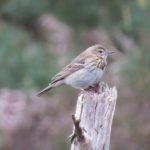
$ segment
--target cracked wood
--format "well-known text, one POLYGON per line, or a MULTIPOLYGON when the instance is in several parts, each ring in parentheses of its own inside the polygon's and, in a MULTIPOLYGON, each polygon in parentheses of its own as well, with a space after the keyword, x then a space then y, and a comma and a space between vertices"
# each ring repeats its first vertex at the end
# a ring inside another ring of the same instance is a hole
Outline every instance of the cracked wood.
POLYGON ((92 90, 81 92, 78 98, 77 102, 75 115, 73 115, 73 119, 74 125, 72 137, 73 137, 71 146, 71 150, 109 150, 110 139, 112 122, 114 114, 116 104, 117 96, 117 91, 115 87, 111 88, 108 87, 107 84, 101 83, 97 86, 97 90, 92 90))

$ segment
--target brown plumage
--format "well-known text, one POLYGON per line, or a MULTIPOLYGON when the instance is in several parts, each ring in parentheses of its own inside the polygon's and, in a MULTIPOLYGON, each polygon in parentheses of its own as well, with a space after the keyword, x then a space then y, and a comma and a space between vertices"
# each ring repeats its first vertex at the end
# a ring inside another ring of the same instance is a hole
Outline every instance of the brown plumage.
MULTIPOLYGON (((70 83, 74 82, 70 80, 73 80, 71 79, 76 80, 76 77, 71 78, 67 78, 69 77, 80 70, 85 70, 85 68, 87 68, 86 70, 88 70, 98 68, 102 70, 104 70, 104 69, 107 64, 106 60, 108 53, 113 53, 109 51, 108 50, 106 54, 106 48, 105 48, 101 45, 97 44, 97 45, 92 46, 88 48, 75 58, 70 64, 65 67, 57 74, 53 77, 50 84, 44 89, 38 93, 38 97, 39 96, 44 93, 48 91, 57 86, 64 84, 68 84, 74 87, 78 88, 78 85, 77 87, 70 83)), ((82 81, 83 80, 79 81, 82 82, 82 81)), ((84 74, 84 71, 83 72, 84 74)), ((80 86, 79 87, 80 89, 80 86)))

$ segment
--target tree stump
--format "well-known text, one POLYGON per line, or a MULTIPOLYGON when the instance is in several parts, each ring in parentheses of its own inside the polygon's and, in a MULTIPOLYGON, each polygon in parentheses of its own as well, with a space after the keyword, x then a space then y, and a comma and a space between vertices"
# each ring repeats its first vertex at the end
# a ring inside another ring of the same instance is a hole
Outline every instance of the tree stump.
POLYGON ((82 91, 79 96, 77 102, 75 115, 72 116, 74 124, 73 133, 71 137, 71 150, 109 150, 110 139, 112 122, 114 114, 116 104, 117 96, 117 91, 115 87, 111 88, 109 88, 106 84, 102 83, 100 83, 96 88, 86 91, 82 91))

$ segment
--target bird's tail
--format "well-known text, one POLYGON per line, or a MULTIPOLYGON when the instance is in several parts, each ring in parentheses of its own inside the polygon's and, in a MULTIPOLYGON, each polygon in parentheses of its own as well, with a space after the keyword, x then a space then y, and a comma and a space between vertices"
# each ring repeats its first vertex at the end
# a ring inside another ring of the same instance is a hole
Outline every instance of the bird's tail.
POLYGON ((39 95, 39 97, 46 92, 52 89, 53 87, 51 84, 49 85, 37 94, 38 97, 39 95))
POLYGON ((41 95, 55 87, 56 87, 63 84, 64 82, 64 80, 63 79, 58 81, 52 82, 45 88, 37 94, 37 96, 41 96, 41 95))

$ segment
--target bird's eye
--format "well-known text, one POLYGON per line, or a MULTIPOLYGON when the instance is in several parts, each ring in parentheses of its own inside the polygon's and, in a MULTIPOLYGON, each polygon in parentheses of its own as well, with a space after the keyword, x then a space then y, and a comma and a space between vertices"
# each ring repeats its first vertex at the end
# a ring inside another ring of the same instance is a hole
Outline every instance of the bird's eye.
POLYGON ((100 53, 103 53, 103 50, 102 49, 98 49, 99 54, 100 53))

